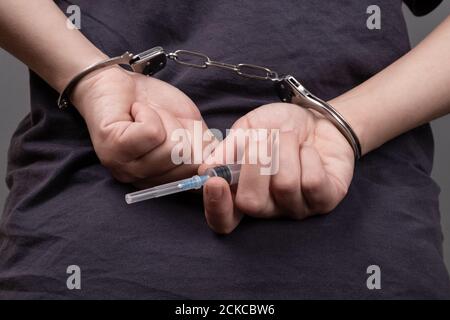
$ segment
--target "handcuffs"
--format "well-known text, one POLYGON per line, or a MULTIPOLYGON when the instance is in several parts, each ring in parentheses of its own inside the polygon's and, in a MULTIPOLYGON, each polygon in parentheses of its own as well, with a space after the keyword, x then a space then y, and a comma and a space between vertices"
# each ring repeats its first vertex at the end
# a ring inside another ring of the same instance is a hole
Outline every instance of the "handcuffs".
POLYGON ((85 69, 73 78, 62 92, 58 100, 58 105, 60 109, 67 108, 70 104, 70 95, 80 80, 89 74, 97 70, 114 65, 127 65, 135 72, 151 76, 162 70, 166 65, 168 60, 172 60, 179 64, 200 69, 205 69, 208 67, 216 67, 236 72, 240 76, 255 79, 272 81, 276 91, 281 101, 298 105, 302 107, 317 111, 334 124, 347 140, 353 149, 356 161, 361 157, 361 146, 358 137, 352 128, 342 115, 329 104, 309 92, 297 79, 290 75, 286 75, 280 76, 275 72, 265 67, 249 64, 241 64, 235 65, 212 60, 207 56, 201 53, 185 50, 178 50, 167 54, 162 47, 155 47, 146 51, 136 55, 127 52, 120 56, 108 59, 90 66, 85 69))

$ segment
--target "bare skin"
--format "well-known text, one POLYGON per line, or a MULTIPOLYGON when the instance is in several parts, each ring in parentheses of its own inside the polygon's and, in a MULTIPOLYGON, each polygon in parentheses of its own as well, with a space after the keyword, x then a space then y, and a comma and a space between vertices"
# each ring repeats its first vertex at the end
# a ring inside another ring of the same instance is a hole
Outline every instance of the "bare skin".
MULTIPOLYGON (((215 178, 208 181, 204 189, 205 214, 210 228, 219 233, 229 233, 237 226, 244 215, 266 218, 274 218, 285 214, 298 220, 311 215, 330 212, 345 197, 353 175, 354 158, 349 144, 333 125, 311 111, 288 104, 270 104, 255 109, 237 121, 233 127, 252 128, 277 128, 281 130, 280 146, 283 150, 278 174, 271 176, 260 176, 257 166, 243 166, 238 189, 232 191, 223 179, 215 178)), ((83 80, 76 89, 72 97, 75 106, 86 121, 94 147, 99 158, 118 180, 145 186, 185 177, 198 169, 194 166, 184 165, 175 166, 167 162, 172 145, 167 138, 175 128, 191 128, 193 120, 202 120, 196 105, 183 93, 169 84, 113 67, 94 74, 83 80)), ((387 68, 357 87, 329 102, 344 115, 359 136, 364 154, 370 152, 396 136, 450 112, 450 65, 447 60, 450 55, 450 18, 448 18, 417 47, 387 68)), ((25 63, 60 93, 70 79, 90 64, 103 60, 107 57, 78 31, 66 29, 66 17, 51 0, 1 0, 0 5, 0 45, 25 63), (46 16, 38 25, 32 22, 36 15, 46 16)), ((207 166, 203 164, 198 171, 203 172, 207 166)))

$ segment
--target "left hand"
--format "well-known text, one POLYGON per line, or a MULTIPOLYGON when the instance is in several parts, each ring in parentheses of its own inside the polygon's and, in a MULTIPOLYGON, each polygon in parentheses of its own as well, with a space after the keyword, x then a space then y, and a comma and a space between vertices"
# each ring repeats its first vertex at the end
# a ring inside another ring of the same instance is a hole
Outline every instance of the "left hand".
MULTIPOLYGON (((260 170, 261 166, 257 164, 242 164, 238 188, 231 188, 223 178, 210 178, 204 186, 204 199, 205 213, 208 224, 215 232, 224 234, 229 233, 238 225, 243 215, 261 218, 273 218, 287 216, 296 219, 302 219, 315 214, 325 214, 334 209, 346 195, 353 176, 354 164, 354 153, 348 142, 330 121, 313 111, 289 103, 275 103, 262 106, 248 113, 234 124, 233 129, 279 129, 279 168, 275 175, 261 175, 260 170)), ((232 139, 229 135, 213 152, 221 151, 226 154, 227 139, 232 139)), ((245 157, 249 155, 249 147, 235 145, 236 149, 243 148, 245 157)), ((199 169, 200 174, 213 165, 204 164, 199 169)))

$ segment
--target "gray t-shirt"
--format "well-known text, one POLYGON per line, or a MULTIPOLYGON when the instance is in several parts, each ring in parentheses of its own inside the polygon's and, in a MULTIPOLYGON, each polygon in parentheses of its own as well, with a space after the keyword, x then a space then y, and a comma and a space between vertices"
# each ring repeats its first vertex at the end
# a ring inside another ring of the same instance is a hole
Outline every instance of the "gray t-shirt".
MULTIPOLYGON (((100 164, 92 147, 84 122, 74 109, 61 112, 56 106, 57 93, 31 72, 31 112, 20 124, 11 142, 7 182, 11 190, 4 212, 0 232, 0 298, 266 298, 450 298, 449 278, 443 262, 438 196, 439 188, 430 177, 433 154, 433 139, 429 125, 417 128, 387 143, 358 162, 348 196, 331 214, 302 221, 245 219, 230 236, 216 236, 205 224, 201 195, 181 194, 128 206, 124 201, 124 194, 134 189, 113 179, 100 164), (66 286, 68 265, 78 265, 82 271, 82 290, 69 291, 66 286), (372 265, 380 266, 382 274, 382 290, 369 290, 366 285, 367 268, 372 265)), ((79 5, 82 11, 81 30, 91 41, 112 57, 127 51, 137 53, 161 44, 166 50, 185 49, 203 52, 220 61, 263 65, 295 76, 311 91, 323 99, 330 99, 361 83, 403 55, 410 49, 400 0, 379 0, 375 2, 381 9, 381 30, 369 30, 366 25, 368 7, 374 1, 309 1, 305 0, 261 1, 173 1, 76 0, 57 2, 64 12, 70 4, 79 5)), ((279 100, 269 84, 240 78, 233 74, 213 69, 202 71, 170 64, 157 77, 180 88, 196 102, 209 126, 223 130, 230 127, 236 119, 257 106, 279 100)), ((435 3, 424 1, 408 1, 419 15, 430 10, 435 3)))

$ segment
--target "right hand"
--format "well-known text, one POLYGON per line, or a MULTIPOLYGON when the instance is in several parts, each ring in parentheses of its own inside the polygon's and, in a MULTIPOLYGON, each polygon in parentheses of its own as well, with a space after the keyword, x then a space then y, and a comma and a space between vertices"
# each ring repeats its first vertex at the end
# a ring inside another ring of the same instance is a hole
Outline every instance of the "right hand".
POLYGON ((203 132, 208 130, 198 109, 191 99, 178 89, 162 81, 136 73, 129 72, 119 67, 113 67, 102 71, 80 81, 72 96, 72 101, 86 122, 95 151, 102 164, 109 169, 114 177, 123 183, 132 183, 138 187, 143 188, 187 177, 196 173, 198 165, 183 164, 179 165, 174 164, 171 158, 172 149, 178 141, 171 141, 171 134, 176 129, 186 129, 192 134, 194 121, 202 121, 202 128, 203 132))

